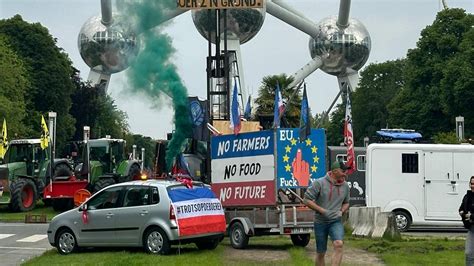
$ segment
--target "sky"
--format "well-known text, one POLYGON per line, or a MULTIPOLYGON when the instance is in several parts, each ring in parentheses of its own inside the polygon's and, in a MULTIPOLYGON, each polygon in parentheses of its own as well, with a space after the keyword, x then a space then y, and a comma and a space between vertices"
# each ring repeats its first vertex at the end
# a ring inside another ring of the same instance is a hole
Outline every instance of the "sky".
MULTIPOLYGON (((351 3, 350 17, 360 20, 365 26, 370 34, 372 43, 371 53, 365 67, 372 63, 379 63, 405 57, 408 50, 415 48, 422 29, 431 24, 442 7, 441 0, 356 0, 351 3)), ((255 98, 264 76, 286 73, 290 76, 311 60, 308 47, 309 36, 267 13, 262 28, 254 38, 241 46, 243 70, 246 89, 255 98)), ((75 68, 79 69, 84 80, 88 77, 89 69, 80 56, 77 46, 77 39, 80 29, 87 19, 100 14, 100 0, 0 0, 0 19, 6 19, 20 13, 24 20, 33 23, 39 22, 48 29, 51 35, 57 39, 57 43, 69 56, 75 68)), ((190 11, 175 18, 163 28, 172 39, 176 52, 172 59, 190 95, 206 99, 206 71, 207 41, 195 30, 190 11)), ((112 74, 108 90, 119 109, 127 112, 131 132, 159 139, 165 138, 167 133, 173 130, 172 116, 173 111, 168 101, 158 102, 150 102, 148 98, 142 95, 133 95, 128 92, 125 73, 112 74)), ((317 70, 306 79, 309 105, 313 114, 327 110, 336 96, 339 89, 336 77, 317 70)), ((316 24, 324 18, 338 14, 339 0, 285 0, 286 3, 302 13, 316 24)), ((446 0, 449 7, 463 8, 469 13, 474 13, 474 0, 446 0)))

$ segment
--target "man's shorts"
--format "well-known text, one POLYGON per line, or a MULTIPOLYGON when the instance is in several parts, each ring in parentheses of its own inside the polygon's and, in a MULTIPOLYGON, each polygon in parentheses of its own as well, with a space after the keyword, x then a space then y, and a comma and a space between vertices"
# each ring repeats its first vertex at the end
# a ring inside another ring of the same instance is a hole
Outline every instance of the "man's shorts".
POLYGON ((317 253, 325 253, 327 250, 327 241, 329 235, 333 242, 336 240, 343 240, 344 234, 344 228, 341 219, 328 223, 314 223, 314 230, 316 242, 316 249, 317 253))

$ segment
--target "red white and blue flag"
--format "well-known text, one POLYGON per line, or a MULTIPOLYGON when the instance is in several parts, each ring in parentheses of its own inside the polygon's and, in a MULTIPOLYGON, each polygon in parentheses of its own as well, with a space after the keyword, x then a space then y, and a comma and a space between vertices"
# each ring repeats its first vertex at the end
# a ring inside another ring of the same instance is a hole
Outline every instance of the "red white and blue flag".
POLYGON ((179 236, 188 236, 211 233, 224 233, 226 230, 226 222, 223 208, 220 201, 216 197, 214 193, 208 188, 195 186, 192 188, 175 189, 168 191, 169 196, 172 202, 178 226, 178 232, 179 236))
POLYGON ((352 125, 351 104, 349 93, 349 92, 346 94, 347 98, 345 116, 344 137, 344 142, 347 148, 347 159, 346 166, 348 167, 347 174, 352 174, 355 170, 355 162, 354 145, 354 141, 352 125))
POLYGON ((231 105, 230 124, 230 128, 232 128, 235 135, 236 135, 240 132, 241 128, 241 117, 239 105, 238 100, 237 84, 235 81, 234 86, 232 100, 231 105))
POLYGON ((279 85, 277 82, 275 94, 274 113, 274 126, 275 128, 279 128, 280 126, 280 120, 282 115, 284 111, 284 106, 282 97, 279 85))

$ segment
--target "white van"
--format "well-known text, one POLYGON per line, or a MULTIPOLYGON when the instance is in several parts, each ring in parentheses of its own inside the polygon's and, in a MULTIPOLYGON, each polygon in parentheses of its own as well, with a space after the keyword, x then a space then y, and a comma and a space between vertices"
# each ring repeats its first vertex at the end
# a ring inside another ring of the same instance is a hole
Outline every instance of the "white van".
POLYGON ((366 188, 366 200, 367 206, 379 206, 384 211, 395 212, 397 226, 401 231, 405 231, 411 226, 462 226, 458 212, 463 196, 469 188, 470 177, 474 175, 474 145, 420 144, 370 144, 367 151, 366 188))

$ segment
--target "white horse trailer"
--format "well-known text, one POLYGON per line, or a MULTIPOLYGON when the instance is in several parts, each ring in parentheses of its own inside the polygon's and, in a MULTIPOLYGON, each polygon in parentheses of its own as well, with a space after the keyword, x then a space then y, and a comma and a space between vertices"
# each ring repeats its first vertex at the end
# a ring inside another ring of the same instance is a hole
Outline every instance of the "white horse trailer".
POLYGON ((367 206, 378 206, 384 211, 394 212, 398 228, 403 231, 408 229, 411 225, 416 226, 462 226, 458 212, 463 196, 469 188, 470 177, 474 175, 474 145, 418 144, 370 144, 367 151, 366 190, 366 200, 367 206))

